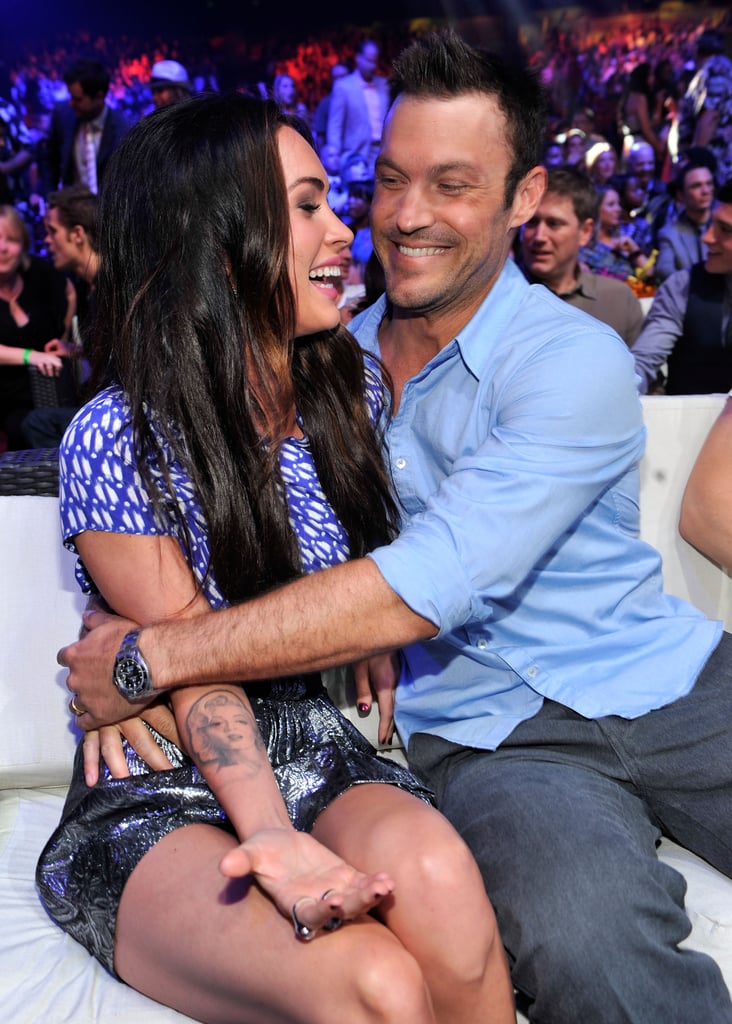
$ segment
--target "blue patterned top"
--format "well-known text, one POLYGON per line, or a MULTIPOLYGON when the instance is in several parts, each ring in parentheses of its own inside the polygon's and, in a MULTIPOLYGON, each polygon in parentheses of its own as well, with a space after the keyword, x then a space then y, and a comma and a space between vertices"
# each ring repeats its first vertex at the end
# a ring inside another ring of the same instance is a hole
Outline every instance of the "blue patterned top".
MULTIPOLYGON (((136 535, 173 535, 184 549, 184 538, 177 518, 163 509, 156 511, 137 468, 129 405, 120 387, 112 386, 100 392, 76 414, 62 439, 59 456, 60 479, 59 490, 61 521, 65 547, 78 554, 73 537, 87 530, 136 535)), ((322 490, 307 438, 289 437, 280 446, 279 463, 286 490, 291 524, 298 540, 303 571, 308 573, 349 559, 348 537, 322 490)), ((194 574, 211 606, 217 608, 227 604, 211 573, 206 574, 210 556, 207 526, 190 478, 169 446, 164 443, 162 453, 173 484, 177 503, 189 531, 190 555, 194 574)), ((372 422, 377 422, 383 408, 383 393, 376 371, 367 366, 366 400, 372 422)), ((84 594, 96 592, 95 585, 79 557, 75 575, 84 594)), ((151 461, 152 478, 160 479, 160 469, 151 461)))

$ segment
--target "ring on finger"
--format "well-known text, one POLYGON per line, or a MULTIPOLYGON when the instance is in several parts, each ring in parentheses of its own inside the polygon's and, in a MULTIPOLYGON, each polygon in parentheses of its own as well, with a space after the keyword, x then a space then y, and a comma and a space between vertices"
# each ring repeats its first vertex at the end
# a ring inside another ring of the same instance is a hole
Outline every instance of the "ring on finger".
POLYGON ((291 909, 291 916, 294 928, 295 936, 298 940, 305 942, 311 941, 315 936, 317 932, 317 928, 311 928, 301 921, 298 915, 298 907, 305 901, 309 901, 316 902, 314 897, 304 896, 297 899, 294 903, 291 909))

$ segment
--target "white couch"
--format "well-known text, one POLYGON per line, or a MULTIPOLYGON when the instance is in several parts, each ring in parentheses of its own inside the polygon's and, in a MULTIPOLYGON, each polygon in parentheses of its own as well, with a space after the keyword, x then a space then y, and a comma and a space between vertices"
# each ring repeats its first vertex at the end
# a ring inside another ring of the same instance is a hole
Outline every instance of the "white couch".
MULTIPOLYGON (((36 857, 59 817, 76 739, 66 704, 65 673, 55 665, 55 652, 77 634, 82 602, 73 578, 73 558, 61 548, 57 518, 57 501, 54 497, 0 496, 0 564, 5 594, 0 652, 0 706, 3 730, 0 745, 0 1017, 11 1024, 158 1024, 189 1019, 155 1003, 113 980, 85 951, 48 920, 36 896, 33 882, 36 857)), ((732 623, 729 577, 687 545, 677 533, 677 517, 683 486, 699 447, 723 403, 723 396, 645 397, 644 412, 648 428, 647 452, 642 468, 641 510, 643 536, 663 552, 667 589, 692 600, 710 614, 732 623)), ((688 943, 716 957, 732 990, 732 882, 686 851, 664 839, 660 856, 683 872, 688 882, 687 907, 694 927, 688 943)))

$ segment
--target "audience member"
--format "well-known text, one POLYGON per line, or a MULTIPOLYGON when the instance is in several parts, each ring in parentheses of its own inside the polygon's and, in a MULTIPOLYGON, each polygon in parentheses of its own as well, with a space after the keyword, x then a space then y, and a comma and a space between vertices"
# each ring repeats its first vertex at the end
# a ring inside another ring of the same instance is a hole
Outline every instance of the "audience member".
POLYGON ((655 110, 655 100, 652 82, 652 67, 649 61, 642 61, 633 68, 629 75, 625 92, 621 102, 619 111, 620 129, 623 139, 622 159, 625 167, 629 169, 630 153, 634 144, 644 140, 652 148, 656 167, 660 169, 663 163, 666 149, 666 140, 660 136, 653 122, 655 110))
POLYGON ((679 529, 683 538, 708 557, 727 570, 732 572, 732 395, 730 395, 707 437, 696 459, 685 488, 680 515, 679 529))
MULTIPOLYGON (((420 40, 396 63, 396 98, 386 119, 372 218, 372 234, 385 272, 387 295, 351 323, 360 345, 381 355, 394 385, 384 453, 400 503, 401 533, 368 557, 330 568, 213 614, 146 626, 136 633, 149 693, 212 679, 268 678, 351 660, 373 650, 403 648, 404 671, 396 696, 398 724, 415 768, 435 783, 439 802, 474 851, 495 904, 515 983, 528 999, 528 1019, 559 1022, 732 1021, 732 1004, 719 967, 710 957, 681 946, 689 931, 682 876, 657 860, 658 839, 664 832, 732 876, 730 635, 691 605, 664 592, 660 556, 639 538, 639 471, 646 436, 631 355, 613 329, 568 307, 544 287, 530 285, 507 255, 517 228, 532 216, 543 194, 541 99, 534 79, 450 37, 420 40), (448 196, 435 187, 435 168, 451 168, 448 196)), ((59 653, 85 728, 135 711, 112 682, 115 653, 135 622, 94 612, 84 618, 89 633, 59 653)))
POLYGON ((155 62, 152 67, 150 82, 153 105, 157 108, 168 106, 181 101, 189 97, 193 90, 188 74, 184 66, 175 60, 168 59, 155 62))
POLYGON ((23 422, 23 430, 30 448, 58 447, 65 430, 78 407, 82 389, 87 375, 92 336, 91 332, 95 303, 95 288, 99 265, 97 211, 97 197, 85 185, 73 185, 49 194, 46 218, 46 240, 49 256, 56 269, 71 276, 77 296, 76 314, 72 321, 69 340, 53 339, 46 344, 45 351, 68 356, 77 368, 75 386, 64 405, 37 408, 28 413, 23 422))
POLYGON ((326 143, 319 148, 319 156, 328 175, 329 189, 327 198, 329 206, 343 219, 346 213, 348 200, 348 188, 341 171, 341 163, 340 156, 335 148, 326 143))
POLYGON ((707 251, 703 238, 710 226, 712 209, 714 202, 714 176, 707 166, 690 162, 682 166, 671 187, 676 199, 681 204, 681 211, 672 223, 660 229, 657 238, 658 253, 655 264, 655 275, 659 281, 663 281, 675 271, 688 268, 706 259, 707 251))
POLYGON ((681 102, 679 117, 679 149, 681 153, 690 146, 704 146, 712 151, 717 161, 716 182, 722 183, 732 179, 732 62, 724 53, 724 39, 719 31, 710 29, 701 33, 696 42, 697 72, 691 81, 681 102))
POLYGON ((374 190, 374 179, 369 167, 361 158, 356 158, 345 168, 344 175, 348 197, 343 218, 355 235, 350 247, 353 260, 352 272, 355 280, 362 281, 365 265, 373 249, 369 219, 374 190))
POLYGON ((330 108, 328 116, 327 142, 338 150, 343 167, 357 156, 364 160, 372 172, 381 137, 382 128, 389 97, 387 78, 377 73, 380 55, 379 45, 371 39, 364 39, 355 50, 355 71, 337 79, 333 84, 330 108))
POLYGON ((585 168, 592 183, 597 186, 605 185, 616 174, 618 167, 618 159, 617 154, 609 142, 596 142, 585 152, 585 168))
POLYGON ((47 146, 47 156, 50 176, 48 192, 64 185, 83 183, 95 194, 103 178, 110 156, 130 127, 130 122, 121 111, 112 109, 105 103, 111 77, 102 63, 96 60, 79 59, 69 66, 64 77, 70 96, 68 104, 60 104, 53 108, 47 146))
POLYGON ((641 394, 654 384, 664 363, 668 368, 665 390, 669 394, 727 393, 732 387, 732 179, 718 190, 718 201, 713 211, 711 223, 703 238, 707 248, 707 258, 689 269, 673 272, 659 288, 633 350, 637 370, 641 378, 641 394))
POLYGON ((530 281, 543 284, 565 301, 613 327, 629 347, 633 344, 642 327, 643 313, 638 299, 626 284, 611 277, 584 271, 579 267, 579 251, 591 239, 598 209, 598 194, 586 175, 572 167, 549 169, 547 188, 536 211, 523 227, 521 233, 521 266, 530 281))
POLYGON ((596 222, 590 240, 581 247, 579 257, 580 263, 591 272, 605 274, 624 280, 634 275, 635 271, 646 263, 650 254, 643 251, 633 236, 628 223, 622 223, 622 210, 618 191, 609 184, 597 189, 599 203, 596 222))
POLYGON ((27 177, 27 172, 34 159, 34 148, 32 136, 14 105, 0 97, 0 204, 15 205, 28 200, 33 189, 27 177))
POLYGON ((277 74, 274 79, 272 89, 272 98, 284 114, 296 116, 309 123, 310 117, 309 112, 305 104, 298 99, 296 83, 290 74, 277 74))
POLYGON ((23 421, 35 404, 29 368, 34 368, 44 375, 57 376, 61 374, 63 363, 59 355, 43 351, 48 341, 67 336, 74 310, 74 291, 64 276, 44 259, 30 254, 30 238, 27 226, 14 206, 0 206, 0 427, 6 436, 8 449, 15 450, 27 448, 28 444, 23 431, 23 421))
MULTIPOLYGON (((339 79, 349 74, 349 67, 341 61, 336 61, 331 68, 331 87, 325 95, 321 97, 316 106, 312 121, 313 132, 317 148, 322 155, 322 149, 327 143, 327 130, 329 113, 332 96, 332 85, 339 79)), ((337 154, 340 158, 340 150, 337 154)))

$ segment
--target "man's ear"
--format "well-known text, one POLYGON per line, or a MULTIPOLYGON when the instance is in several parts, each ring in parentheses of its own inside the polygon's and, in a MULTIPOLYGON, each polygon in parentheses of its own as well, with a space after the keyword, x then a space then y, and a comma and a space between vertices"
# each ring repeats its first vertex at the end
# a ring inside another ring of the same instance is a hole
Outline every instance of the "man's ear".
POLYGON ((586 246, 590 241, 592 237, 594 228, 594 222, 593 218, 587 218, 582 224, 580 228, 579 239, 580 248, 586 246))
POLYGON ((87 239, 86 231, 82 226, 77 224, 70 230, 69 234, 70 238, 76 246, 82 247, 87 239))
POLYGON ((517 187, 512 204, 512 214, 510 227, 517 228, 526 223, 535 213, 546 190, 547 182, 547 172, 545 167, 540 165, 535 167, 526 174, 517 187))

